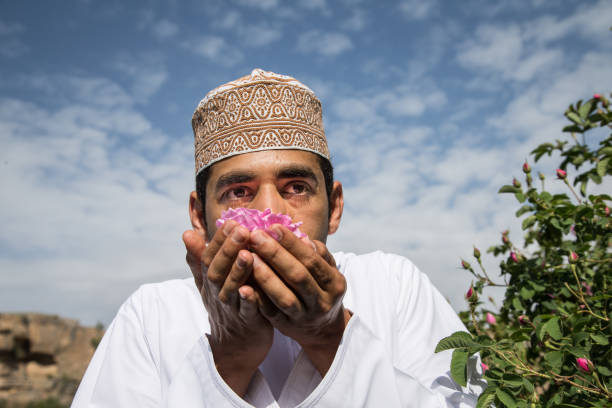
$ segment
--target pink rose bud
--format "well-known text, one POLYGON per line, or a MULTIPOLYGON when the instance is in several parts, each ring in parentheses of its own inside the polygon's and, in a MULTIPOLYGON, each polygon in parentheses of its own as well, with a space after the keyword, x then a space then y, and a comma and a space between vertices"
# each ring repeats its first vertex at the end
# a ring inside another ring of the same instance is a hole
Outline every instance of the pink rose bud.
POLYGON ((579 307, 581 309, 585 309, 585 305, 584 304, 580 304, 579 307))
POLYGON ((471 285, 466 294, 466 299, 470 299, 473 295, 473 289, 471 285))
POLYGON ((531 167, 529 165, 527 161, 525 161, 522 168, 524 173, 528 174, 529 173, 531 172, 531 167))
POLYGON ((489 366, 484 363, 481 363, 481 368, 482 366, 483 373, 487 371, 489 368, 489 366))
POLYGON ((581 357, 582 358, 576 358, 576 362, 579 368, 586 373, 588 373, 592 371, 593 367, 593 363, 589 360, 581 357))
POLYGON ((556 174, 559 179, 564 179, 568 176, 567 175, 566 171, 563 170, 559 168, 559 169, 556 170, 556 174))
POLYGON ((510 258, 515 262, 519 262, 517 254, 515 252, 511 252, 510 254, 510 258))
POLYGON ((518 318, 519 324, 523 325, 527 324, 529 320, 527 316, 523 315, 520 315, 518 318))
POLYGON ((575 262, 577 261, 579 257, 575 252, 571 251, 570 252, 570 262, 575 262))
POLYGON ((469 270, 471 267, 471 265, 466 261, 462 259, 461 261, 461 265, 463 269, 469 270))
POLYGON ((518 188, 522 187, 521 186, 520 180, 519 182, 516 178, 513 178, 513 182, 512 183, 514 187, 518 188))
POLYGON ((486 318, 487 322, 491 325, 495 325, 496 323, 496 319, 494 315, 489 312, 487 312, 486 318))
POLYGON ((601 97, 601 95, 597 93, 596 92, 593 96, 594 99, 600 99, 601 97))
POLYGON ((592 287, 585 282, 583 282, 581 283, 585 290, 585 294, 588 296, 593 296, 592 287))
POLYGON ((610 214, 610 208, 606 206, 605 208, 605 212, 606 216, 609 216, 610 214))

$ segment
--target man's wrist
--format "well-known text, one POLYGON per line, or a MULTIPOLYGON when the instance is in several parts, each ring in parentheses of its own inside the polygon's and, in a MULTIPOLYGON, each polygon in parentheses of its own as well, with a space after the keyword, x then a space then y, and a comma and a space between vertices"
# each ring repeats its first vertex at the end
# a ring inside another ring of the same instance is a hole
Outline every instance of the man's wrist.
POLYGON ((352 314, 348 309, 342 308, 341 312, 335 322, 329 327, 322 331, 320 335, 312 342, 305 342, 299 343, 310 360, 322 376, 325 376, 334 359, 343 336, 345 327, 347 326, 352 314))

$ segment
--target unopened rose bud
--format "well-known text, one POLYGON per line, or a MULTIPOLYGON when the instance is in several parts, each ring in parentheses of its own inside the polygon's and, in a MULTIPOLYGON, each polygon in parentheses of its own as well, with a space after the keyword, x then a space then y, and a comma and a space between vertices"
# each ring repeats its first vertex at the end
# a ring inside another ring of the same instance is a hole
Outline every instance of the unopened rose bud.
POLYGON ((588 296, 593 296, 592 287, 585 282, 582 282, 582 286, 583 286, 585 290, 585 294, 588 296))
POLYGON ((527 174, 531 172, 531 168, 528 163, 529 162, 525 161, 522 168, 524 173, 527 174))
POLYGON ((472 299, 473 294, 474 294, 472 286, 471 285, 467 292, 465 297, 469 300, 471 297, 472 299))
POLYGON ((559 168, 559 169, 556 170, 556 174, 559 179, 564 179, 568 176, 567 175, 566 171, 563 170, 559 168))
POLYGON ((489 368, 489 366, 484 363, 481 362, 481 366, 484 374, 489 368))
POLYGON ((514 187, 518 188, 522 187, 521 186, 520 180, 519 182, 516 178, 513 178, 513 182, 512 183, 514 187))
POLYGON ((520 315, 518 318, 519 324, 524 325, 528 323, 529 321, 528 317, 524 315, 520 315))
POLYGON ((494 315, 487 311, 486 320, 490 325, 495 325, 496 323, 496 319, 494 315))
POLYGON ((575 262, 577 261, 579 257, 575 252, 571 251, 570 252, 570 257, 569 255, 570 262, 574 263, 575 262))
POLYGON ((606 206, 605 208, 605 212, 606 216, 610 216, 610 208, 606 206))
POLYGON ((481 253, 479 249, 475 247, 474 248, 473 255, 476 259, 480 259, 481 257, 481 253))
POLYGON ((517 254, 515 252, 511 252, 510 254, 510 258, 516 263, 518 263, 519 262, 517 254))
POLYGON ((543 173, 539 172, 538 175, 540 179, 540 180, 544 181, 545 179, 545 175, 543 173))
POLYGON ((584 304, 580 304, 579 307, 581 310, 585 309, 585 305, 584 304))
POLYGON ((593 363, 589 360, 585 358, 579 357, 581 358, 576 358, 576 362, 579 368, 586 373, 588 373, 592 371, 594 367, 593 363))
POLYGON ((469 270, 471 267, 470 263, 469 263, 466 261, 462 259, 461 261, 461 265, 463 269, 469 270))
POLYGON ((594 99, 600 99, 601 97, 601 95, 597 93, 596 92, 593 96, 594 99))

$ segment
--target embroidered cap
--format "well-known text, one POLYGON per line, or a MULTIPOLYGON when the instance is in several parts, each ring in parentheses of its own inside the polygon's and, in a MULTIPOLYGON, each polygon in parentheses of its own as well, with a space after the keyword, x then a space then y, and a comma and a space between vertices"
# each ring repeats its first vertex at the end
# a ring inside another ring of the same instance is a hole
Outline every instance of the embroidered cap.
POLYGON ((286 149, 296 149, 310 151, 329 159, 329 153, 323 126, 321 104, 312 90, 294 78, 255 68, 250 74, 211 90, 199 104, 194 113, 192 121, 195 143, 195 165, 196 175, 202 170, 218 161, 235 155, 263 150, 286 149))

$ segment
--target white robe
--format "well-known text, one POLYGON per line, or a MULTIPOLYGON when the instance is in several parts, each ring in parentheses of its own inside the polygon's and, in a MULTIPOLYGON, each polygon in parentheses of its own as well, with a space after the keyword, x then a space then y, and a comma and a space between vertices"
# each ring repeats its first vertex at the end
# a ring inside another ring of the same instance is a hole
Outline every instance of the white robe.
POLYGON ((331 366, 323 379, 295 341, 275 331, 273 347, 252 380, 243 400, 235 394, 217 373, 205 333, 210 333, 208 317, 192 278, 142 286, 123 304, 99 345, 75 396, 72 408, 95 407, 121 408, 144 407, 336 407, 472 407, 485 386, 477 358, 471 359, 468 368, 469 386, 462 388, 453 382, 449 373, 451 350, 434 354, 435 346, 440 339, 464 328, 455 312, 425 276, 408 260, 399 256, 376 252, 365 255, 334 253, 338 268, 348 280, 343 305, 353 313, 331 366))

